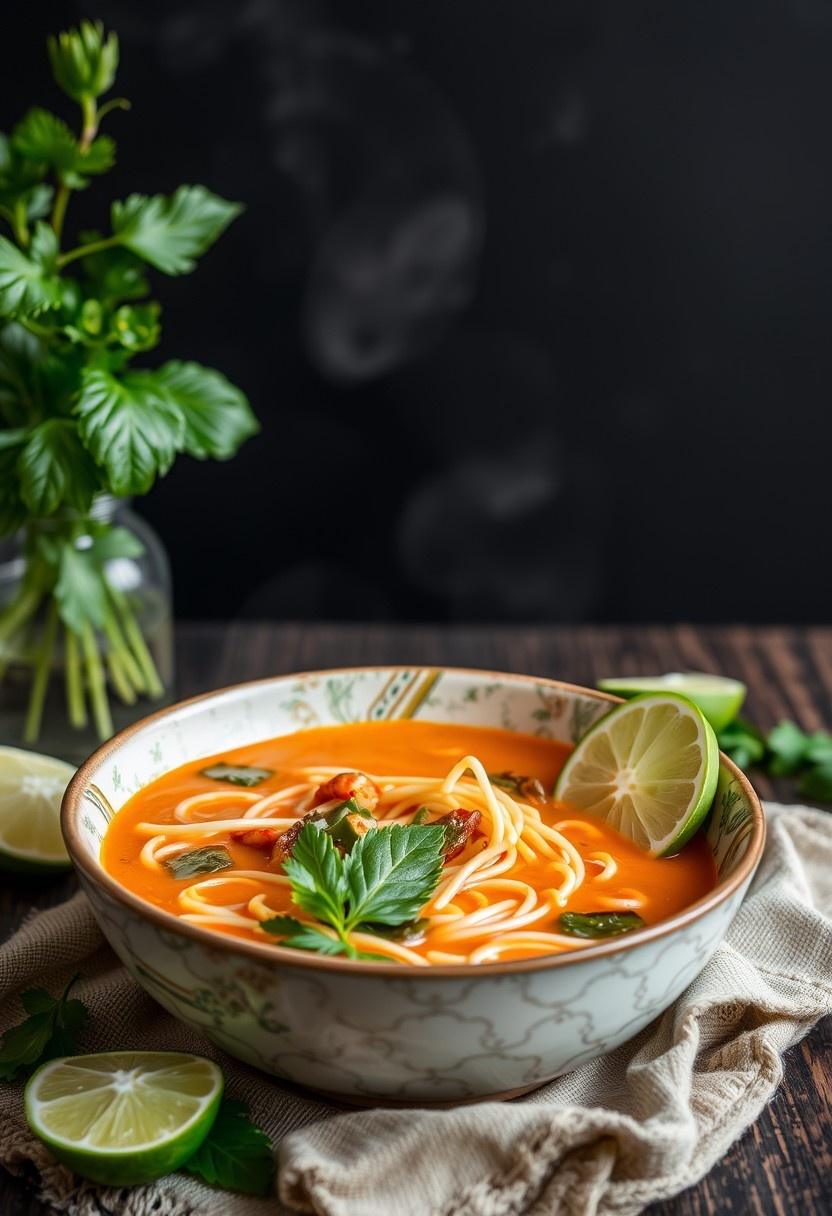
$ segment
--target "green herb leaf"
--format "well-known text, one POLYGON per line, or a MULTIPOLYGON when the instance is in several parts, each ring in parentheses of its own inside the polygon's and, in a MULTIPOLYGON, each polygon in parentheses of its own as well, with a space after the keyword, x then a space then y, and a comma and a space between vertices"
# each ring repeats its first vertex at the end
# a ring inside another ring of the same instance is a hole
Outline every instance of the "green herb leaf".
POLYGON ((247 1194, 266 1196, 273 1191, 275 1176, 275 1164, 270 1142, 266 1134, 251 1121, 244 1103, 228 1099, 223 1099, 213 1126, 197 1151, 186 1163, 184 1168, 210 1184, 247 1194))
POLYGON ((273 770, 243 765, 231 765, 224 763, 217 763, 199 771, 199 775, 215 780, 223 781, 236 786, 254 787, 273 774, 273 770))
POLYGON ((305 911, 341 931, 345 918, 345 904, 349 891, 345 869, 345 863, 329 835, 307 824, 300 833, 293 849, 293 856, 283 862, 284 870, 291 880, 293 901, 305 911))
POLYGON ((742 769, 752 767, 762 761, 766 753, 765 739, 756 727, 741 719, 736 719, 719 734, 718 740, 720 749, 728 755, 742 769))
POLYGON ((832 766, 832 735, 824 731, 818 731, 809 736, 805 751, 805 760, 812 764, 832 766))
POLYGON ((19 460, 20 490, 24 503, 37 516, 51 515, 63 502, 81 512, 87 511, 100 484, 98 471, 80 441, 75 423, 71 420, 54 418, 42 422, 34 428, 19 460))
POLYGON ((134 534, 124 527, 116 527, 108 526, 93 539, 92 550, 94 558, 101 563, 117 558, 133 558, 141 556, 145 551, 145 547, 134 534))
POLYGON ((47 310, 55 308, 61 303, 61 283, 54 269, 57 252, 57 241, 51 227, 38 220, 32 239, 29 252, 25 253, 4 237, 0 237, 0 315, 12 318, 34 317, 47 310))
POLYGON ((185 421, 184 450, 196 458, 229 459, 245 440, 258 432, 259 426, 245 395, 218 372, 195 363, 172 361, 162 366, 156 373, 158 382, 162 384, 181 411, 185 421))
POLYGON ((800 795, 814 801, 832 801, 832 764, 824 763, 806 769, 799 779, 798 788, 800 795))
POLYGON ((63 622, 76 633, 81 633, 87 623, 99 628, 103 624, 107 609, 106 589, 99 566, 92 551, 78 549, 72 541, 66 541, 60 546, 59 571, 54 593, 63 622))
POLYGON ((426 918, 419 918, 394 926, 371 922, 362 924, 362 930, 392 941, 408 944, 422 940, 430 926, 430 920, 426 918))
POLYGON ((85 184, 84 175, 104 173, 112 167, 115 157, 115 144, 108 136, 100 136, 93 140, 88 149, 84 151, 65 122, 45 109, 33 107, 12 132, 12 146, 15 152, 29 160, 47 165, 56 172, 59 178, 75 185, 80 176, 81 185, 85 184))
POLYGON ((313 925, 289 916, 276 916, 260 923, 261 928, 284 939, 279 944, 288 947, 307 950, 330 956, 334 956, 345 953, 347 949, 346 943, 341 938, 332 938, 313 925))
POLYGON ((804 763, 810 737, 792 722, 783 720, 768 734, 767 745, 770 755, 768 762, 768 771, 773 776, 790 775, 797 771, 804 763))
POLYGON ((183 441, 184 423, 180 410, 156 383, 153 373, 143 371, 129 372, 119 379, 107 372, 92 369, 83 373, 80 399, 75 407, 82 438, 96 462, 105 469, 109 489, 117 495, 143 494, 149 490, 157 476, 166 473, 183 441))
MULTIPOLYGON (((111 332, 114 339, 127 350, 134 353, 150 350, 158 344, 161 331, 159 322, 160 306, 155 301, 142 304, 123 305, 118 308, 112 317, 111 332)), ((157 383, 161 382, 160 372, 158 371, 153 374, 157 383)), ((184 442, 187 448, 187 430, 184 442)))
POLYGON ((163 864, 175 879, 188 879, 198 875, 221 871, 232 866, 233 861, 229 852, 224 846, 205 846, 164 859, 163 864))
POLYGON ((201 186, 181 186, 171 197, 133 194, 123 202, 113 202, 111 213, 112 228, 122 244, 163 272, 172 275, 188 273, 194 269, 195 258, 203 254, 216 240, 242 209, 239 204, 228 202, 201 186))
POLYGON ((23 328, 20 324, 13 322, 0 328, 0 415, 9 426, 28 424, 38 398, 38 370, 43 358, 43 351, 40 340, 23 328))
MULTIPOLYGON (((114 248, 87 255, 80 262, 85 275, 95 286, 95 292, 106 304, 141 298, 149 293, 150 286, 144 272, 144 261, 126 249, 114 248)), ((88 231, 81 234, 83 244, 91 244, 101 239, 101 232, 88 231)))
POLYGON ((601 912, 586 913, 565 912, 560 915, 558 923, 561 931, 572 936, 583 938, 599 939, 628 933, 644 926, 644 920, 635 912, 601 912))
POLYGON ((72 1054, 76 1047, 76 1037, 87 1019, 87 1009, 81 1001, 68 998, 69 991, 78 977, 74 976, 60 997, 53 999, 45 989, 30 989, 21 994, 21 1005, 30 1016, 21 1023, 6 1032, 0 1046, 0 1080, 11 1081, 34 1070, 41 1063, 61 1055, 72 1054))
POLYGON ((441 827, 431 826, 394 825, 367 834, 357 841, 346 861, 349 902, 348 929, 363 923, 376 921, 389 925, 398 925, 414 919, 436 887, 442 870, 445 833, 441 827))
POLYGON ((118 37, 112 32, 105 38, 102 23, 83 20, 78 27, 61 33, 56 37, 49 36, 47 46, 52 72, 57 83, 70 97, 79 102, 96 98, 110 89, 114 80, 119 58, 118 37))

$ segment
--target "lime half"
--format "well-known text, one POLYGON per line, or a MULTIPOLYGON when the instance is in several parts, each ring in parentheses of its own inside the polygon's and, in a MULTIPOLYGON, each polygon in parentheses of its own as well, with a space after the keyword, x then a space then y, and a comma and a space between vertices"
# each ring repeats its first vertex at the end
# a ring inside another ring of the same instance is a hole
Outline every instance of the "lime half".
POLYGON ((738 680, 722 676, 696 672, 684 673, 675 672, 657 676, 612 677, 598 681, 598 688, 625 698, 651 692, 677 692, 695 703, 701 710, 716 732, 720 733, 737 715, 745 698, 746 686, 738 680))
POLYGON ((68 868, 70 864, 60 831, 60 807, 63 794, 75 771, 72 766, 54 758, 15 748, 0 747, 0 869, 8 871, 37 872, 68 868))
POLYGON ((720 760, 715 733, 700 709, 684 697, 671 693, 643 695, 620 705, 594 725, 575 747, 559 776, 555 789, 555 799, 598 817, 655 856, 674 854, 691 837, 703 820, 714 798, 720 760))
POLYGON ((105 1185, 117 1186, 142 1184, 176 1170, 196 1151, 214 1123, 223 1090, 223 1076, 218 1066, 208 1059, 184 1053, 164 1052, 113 1052, 62 1058, 44 1064, 30 1079, 25 1090, 25 1111, 30 1128, 52 1151, 56 1158, 81 1176, 105 1185))

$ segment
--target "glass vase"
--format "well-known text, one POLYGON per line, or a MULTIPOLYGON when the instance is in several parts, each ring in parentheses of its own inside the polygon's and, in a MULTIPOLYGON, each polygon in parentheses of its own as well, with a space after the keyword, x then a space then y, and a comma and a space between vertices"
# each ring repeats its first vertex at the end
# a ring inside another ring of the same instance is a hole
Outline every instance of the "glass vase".
MULTIPOLYGON (((137 645, 144 644, 161 683, 152 696, 138 694, 131 705, 121 698, 106 635, 95 633, 114 733, 173 699, 173 647, 171 579, 167 554, 156 532, 130 509, 129 501, 102 496, 95 501, 88 517, 77 517, 73 530, 79 551, 93 542, 84 529, 110 523, 124 530, 139 542, 140 554, 113 557, 104 563, 107 583, 126 606, 142 637, 134 637, 137 645)), ((35 723, 31 712, 33 684, 37 679, 38 638, 42 636, 52 601, 47 599, 34 617, 0 643, 0 744, 26 747, 79 764, 103 741, 92 712, 78 713, 78 696, 84 705, 86 671, 83 661, 68 655, 64 631, 57 632, 47 671, 39 677, 47 682, 35 723), (71 713, 71 679, 67 679, 67 661, 80 673, 80 689, 75 690, 75 713, 71 713)), ((0 612, 14 602, 23 584, 33 539, 46 541, 73 519, 69 512, 58 519, 30 520, 17 535, 0 541, 0 612)))

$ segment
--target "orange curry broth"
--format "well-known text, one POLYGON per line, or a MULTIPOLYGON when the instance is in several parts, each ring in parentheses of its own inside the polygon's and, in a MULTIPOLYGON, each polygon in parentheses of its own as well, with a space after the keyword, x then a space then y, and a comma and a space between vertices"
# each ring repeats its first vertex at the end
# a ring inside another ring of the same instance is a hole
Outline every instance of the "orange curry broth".
MULTIPOLYGON (((512 771, 537 777, 550 789, 570 750, 567 744, 493 728, 397 720, 311 728, 195 761, 167 773, 131 797, 114 818, 103 843, 102 865, 122 886, 155 905, 176 915, 178 893, 198 879, 176 879, 164 868, 152 871, 140 863, 139 853, 147 838, 133 831, 138 822, 172 822, 174 808, 181 799, 201 792, 223 790, 223 783, 201 776, 199 770, 219 761, 271 769, 274 773, 251 791, 264 795, 289 784, 289 770, 316 765, 337 766, 378 775, 444 776, 464 754, 477 755, 488 771, 512 771)), ((604 850, 614 855, 619 868, 612 878, 599 884, 590 865, 583 885, 567 900, 570 911, 587 912, 599 910, 598 895, 614 897, 624 888, 636 888, 647 897, 638 914, 649 924, 665 919, 704 896, 717 882, 711 850, 700 833, 675 857, 656 860, 609 827, 560 803, 538 804, 542 819, 551 825, 566 818, 586 821, 595 831, 584 834, 572 826, 567 835, 580 852, 604 850)), ((225 844, 238 868, 269 871, 268 853, 219 836, 216 842, 225 844)), ((552 877, 544 862, 529 864, 519 859, 510 873, 541 890, 552 886, 552 877)), ((268 887, 267 902, 276 912, 293 912, 288 888, 268 887)), ((255 892, 250 882, 230 883, 223 888, 223 901, 246 900, 255 892)), ((239 929, 214 927, 214 931, 262 941, 262 934, 239 929)), ((216 806, 216 819, 237 815, 231 798, 229 807, 216 806)), ((475 909, 464 896, 456 896, 454 902, 468 912, 475 909)), ((555 911, 551 921, 534 927, 557 930, 555 911)), ((470 949, 489 939, 487 933, 467 945, 470 949)), ((423 953, 430 945, 410 947, 423 953)), ((229 793, 241 788, 227 785, 229 793)))

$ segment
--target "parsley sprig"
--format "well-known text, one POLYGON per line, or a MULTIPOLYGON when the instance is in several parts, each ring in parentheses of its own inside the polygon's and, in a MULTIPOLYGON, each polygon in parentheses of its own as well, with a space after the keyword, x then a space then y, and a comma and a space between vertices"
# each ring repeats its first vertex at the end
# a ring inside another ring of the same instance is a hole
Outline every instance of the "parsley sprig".
POLYGON ((109 691, 127 704, 164 691, 132 600, 108 575, 113 560, 138 558, 144 550, 136 536, 95 516, 92 505, 101 495, 134 496, 146 493, 182 452, 198 459, 227 459, 259 428, 247 400, 220 372, 189 361, 170 360, 160 366, 129 370, 130 360, 155 348, 161 339, 160 304, 151 297, 151 271, 172 277, 189 273, 243 209, 199 185, 182 185, 170 195, 133 194, 111 203, 108 224, 64 242, 71 196, 111 169, 117 156, 115 140, 100 131, 104 118, 130 106, 122 97, 100 103, 114 83, 119 59, 119 40, 99 23, 85 21, 47 43, 55 82, 81 111, 77 129, 42 106, 29 110, 7 135, 0 133, 0 320, 0 537, 23 531, 27 569, 16 596, 0 611, 0 650, 14 642, 14 654, 31 667, 31 691, 24 738, 36 741, 55 655, 63 652, 69 720, 74 727, 85 727, 89 713, 102 740, 113 733, 109 691))
POLYGON ((360 952, 352 943, 350 933, 363 930, 373 932, 374 926, 402 926, 415 919, 437 886, 442 870, 445 833, 440 826, 395 825, 376 829, 361 837, 346 856, 340 853, 329 835, 310 824, 303 828, 294 847, 292 856, 283 863, 291 884, 293 902, 315 920, 309 923, 290 916, 277 916, 261 923, 265 930, 283 938, 283 945, 330 955, 343 954, 351 958, 377 957, 360 952))
POLYGON ((82 1001, 68 997, 70 990, 79 977, 74 975, 60 996, 52 997, 44 988, 30 988, 21 994, 20 1001, 28 1017, 20 1023, 6 1031, 0 1045, 0 1080, 12 1081, 30 1073, 41 1064, 59 1056, 73 1054, 76 1049, 76 1039, 88 1017, 88 1010, 82 1001))

